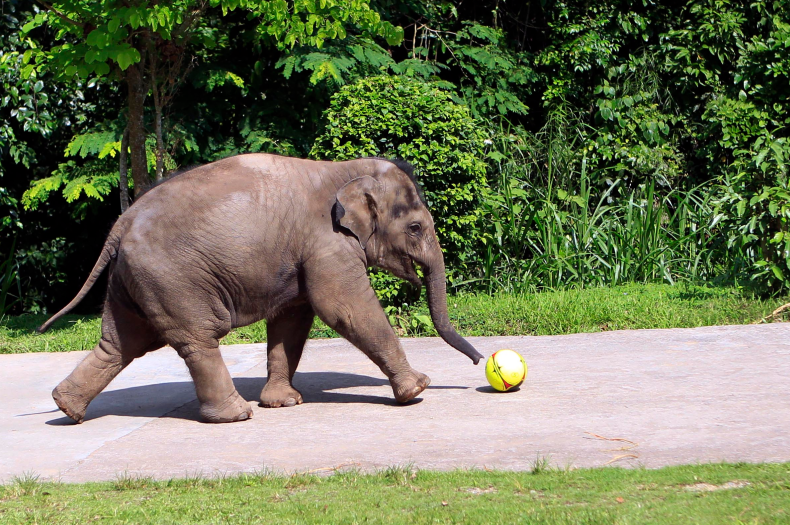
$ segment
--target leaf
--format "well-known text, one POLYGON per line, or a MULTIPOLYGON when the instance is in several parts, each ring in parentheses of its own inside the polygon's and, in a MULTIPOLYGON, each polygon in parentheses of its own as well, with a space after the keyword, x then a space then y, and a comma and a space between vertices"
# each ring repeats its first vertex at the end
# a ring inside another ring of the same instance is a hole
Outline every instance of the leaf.
POLYGON ((141 18, 139 14, 136 10, 131 10, 128 15, 128 19, 129 23, 133 29, 137 29, 140 25, 141 21, 141 18))
POLYGON ((116 60, 120 68, 124 71, 131 65, 140 61, 140 54, 136 49, 132 48, 128 48, 123 50, 116 55, 116 60))
POLYGON ((738 215, 742 217, 744 215, 747 203, 748 202, 744 199, 743 199, 738 202, 737 207, 736 205, 738 215))
POLYGON ((100 62, 95 64, 94 68, 94 72, 98 75, 102 76, 106 75, 110 72, 110 68, 108 64, 105 62, 100 62))
MULTIPOLYGON (((78 156, 85 158, 89 156, 98 154, 99 158, 104 158, 109 152, 108 147, 117 143, 117 136, 115 131, 102 131, 100 132, 92 132, 75 135, 69 143, 66 148, 65 154, 69 156, 78 156)), ((118 149, 120 149, 119 142, 118 149)))
POLYGON ((97 28, 90 32, 87 37, 86 42, 89 46, 97 47, 101 47, 105 36, 104 30, 97 28))
POLYGON ((430 317, 426 315, 422 314, 415 314, 414 317, 422 324, 426 326, 430 326, 432 325, 432 321, 430 317))
POLYGON ((62 175, 57 174, 32 182, 30 188, 24 192, 22 199, 23 206, 27 210, 36 210, 39 204, 45 201, 51 192, 60 188, 63 183, 62 175))
POLYGON ((35 71, 35 67, 33 64, 29 64, 23 68, 20 72, 20 78, 23 80, 27 80, 34 76, 35 71))

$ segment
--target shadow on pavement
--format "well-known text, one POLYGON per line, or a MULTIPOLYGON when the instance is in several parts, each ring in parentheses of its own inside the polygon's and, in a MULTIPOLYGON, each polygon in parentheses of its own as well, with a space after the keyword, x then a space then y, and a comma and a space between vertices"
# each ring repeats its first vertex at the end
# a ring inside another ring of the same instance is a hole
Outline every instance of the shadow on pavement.
POLYGON ((478 392, 489 394, 505 394, 510 393, 517 392, 522 388, 519 386, 507 391, 501 391, 497 390, 490 386, 481 386, 474 389, 478 392))
MULTIPOLYGON (((112 415, 132 417, 168 417, 199 421, 198 404, 195 398, 194 387, 192 381, 182 381, 144 385, 102 392, 91 404, 86 414, 85 421, 112 415)), ((334 390, 349 388, 389 386, 389 380, 364 375, 336 372, 297 372, 292 383, 301 393, 306 403, 368 403, 395 406, 403 406, 396 403, 388 389, 389 396, 338 392, 334 390)), ((266 378, 254 377, 234 378, 236 388, 242 397, 251 402, 257 402, 261 391, 266 382, 266 378)), ((63 416, 46 422, 47 425, 61 426, 75 424, 70 418, 63 416)), ((428 389, 465 389, 470 388, 465 386, 429 386, 428 389)), ((418 403, 423 400, 419 397, 405 404, 406 406, 418 403)))

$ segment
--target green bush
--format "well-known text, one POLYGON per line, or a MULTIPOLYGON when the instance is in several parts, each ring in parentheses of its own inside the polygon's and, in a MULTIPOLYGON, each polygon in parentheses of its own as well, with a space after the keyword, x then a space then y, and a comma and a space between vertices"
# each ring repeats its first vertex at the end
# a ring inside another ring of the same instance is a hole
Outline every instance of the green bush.
MULTIPOLYGON (((316 140, 311 152, 313 158, 341 160, 370 156, 404 159, 412 163, 433 215, 451 279, 465 273, 474 256, 476 241, 475 229, 480 211, 481 194, 487 186, 485 155, 487 136, 484 127, 472 117, 467 107, 453 102, 451 95, 435 84, 406 77, 379 76, 365 79, 344 87, 333 96, 325 117, 325 130, 316 140)), ((396 281, 380 277, 377 287, 386 298, 394 299, 401 287, 396 281)))

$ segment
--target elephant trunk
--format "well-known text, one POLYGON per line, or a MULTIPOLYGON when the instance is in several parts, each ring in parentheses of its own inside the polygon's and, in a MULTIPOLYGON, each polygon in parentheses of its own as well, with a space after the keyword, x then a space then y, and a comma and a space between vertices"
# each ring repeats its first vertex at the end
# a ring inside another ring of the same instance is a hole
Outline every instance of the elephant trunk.
POLYGON ((424 265, 426 290, 431 318, 438 333, 445 342, 470 358, 476 366, 483 357, 472 345, 459 335, 450 323, 448 314, 444 262, 440 252, 432 263, 424 265))

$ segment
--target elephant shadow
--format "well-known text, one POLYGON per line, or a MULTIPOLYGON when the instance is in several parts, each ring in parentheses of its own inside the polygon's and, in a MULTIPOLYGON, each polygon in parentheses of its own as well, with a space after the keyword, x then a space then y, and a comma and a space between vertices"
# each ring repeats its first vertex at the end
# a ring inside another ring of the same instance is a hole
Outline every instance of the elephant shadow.
MULTIPOLYGON (((102 392, 92 403, 87 410, 85 421, 110 415, 153 418, 165 417, 199 421, 199 406, 195 396, 194 387, 192 381, 181 381, 144 385, 102 392)), ((369 403, 393 406, 398 405, 388 388, 389 396, 339 392, 335 390, 349 388, 389 386, 389 380, 363 375, 338 372, 297 372, 292 383, 302 394, 305 403, 369 403)), ((240 377, 233 380, 236 388, 243 398, 252 402, 257 402, 261 391, 266 382, 266 378, 258 377, 240 377)), ((63 416, 46 422, 47 425, 70 425, 74 423, 70 418, 63 416)), ((429 386, 428 389, 466 389, 466 386, 429 386)), ((423 400, 419 397, 411 401, 407 405, 419 403, 423 400)))

